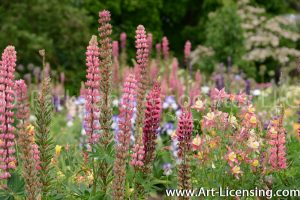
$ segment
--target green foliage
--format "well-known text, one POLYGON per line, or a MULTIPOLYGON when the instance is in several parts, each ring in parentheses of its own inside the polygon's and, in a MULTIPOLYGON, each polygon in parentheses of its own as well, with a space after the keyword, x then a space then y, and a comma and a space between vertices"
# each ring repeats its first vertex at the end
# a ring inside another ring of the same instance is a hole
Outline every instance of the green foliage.
POLYGON ((38 98, 36 101, 35 111, 36 121, 35 128, 36 126, 36 144, 38 145, 40 153, 40 162, 41 170, 39 170, 39 175, 42 186, 41 190, 42 192, 42 199, 47 198, 53 179, 51 172, 53 167, 51 165, 51 160, 53 157, 53 152, 54 148, 51 135, 50 134, 50 127, 52 115, 53 108, 52 101, 50 83, 50 78, 45 77, 42 83, 42 88, 38 98))
POLYGON ((26 65, 30 63, 37 64, 39 63, 38 49, 46 49, 47 53, 47 59, 51 64, 53 69, 57 69, 60 71, 64 71, 71 75, 67 77, 67 81, 71 87, 77 86, 77 90, 80 85, 76 85, 84 78, 84 56, 85 48, 89 38, 89 28, 90 20, 83 8, 77 7, 72 1, 66 0, 53 0, 49 1, 41 0, 29 0, 19 1, 1 0, 0 7, 0 38, 6 38, 0 40, 0 49, 9 44, 13 44, 16 48, 18 52, 18 62, 26 65))
POLYGON ((232 57, 234 63, 238 63, 240 61, 244 51, 244 45, 243 30, 241 26, 239 17, 237 14, 237 10, 235 5, 226 5, 219 9, 215 12, 210 14, 209 19, 206 26, 206 34, 207 36, 206 41, 206 45, 213 48, 215 52, 215 59, 221 62, 225 62, 229 56, 232 57))
POLYGON ((7 185, 8 189, 6 190, 1 189, 0 192, 0 199, 3 200, 17 200, 24 196, 24 181, 18 173, 19 172, 14 172, 10 178, 8 180, 7 185))

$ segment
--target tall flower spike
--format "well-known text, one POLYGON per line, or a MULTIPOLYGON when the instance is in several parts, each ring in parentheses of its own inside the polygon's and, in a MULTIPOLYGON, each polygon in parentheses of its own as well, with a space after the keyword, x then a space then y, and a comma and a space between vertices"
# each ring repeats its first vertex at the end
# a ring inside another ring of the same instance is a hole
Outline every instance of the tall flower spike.
POLYGON ((167 61, 169 58, 169 42, 166 36, 164 36, 162 40, 162 48, 164 60, 167 61))
POLYGON ((121 66, 127 65, 126 64, 127 57, 126 52, 126 33, 124 32, 123 31, 120 35, 120 43, 121 51, 120 60, 121 66))
POLYGON ((15 89, 17 97, 17 112, 16 116, 19 121, 18 124, 18 146, 20 147, 20 151, 22 163, 22 173, 25 183, 26 196, 28 200, 34 200, 38 198, 40 189, 40 184, 38 176, 39 160, 39 154, 36 154, 36 145, 34 142, 34 128, 29 122, 29 117, 30 113, 29 108, 29 104, 27 86, 23 80, 18 80, 15 85, 15 89))
POLYGON ((147 43, 148 47, 149 55, 151 55, 152 47, 152 42, 153 38, 151 33, 148 33, 147 36, 147 43))
POLYGON ((100 62, 101 80, 100 85, 102 101, 101 106, 101 112, 100 121, 102 133, 100 140, 102 144, 106 147, 112 140, 113 136, 111 131, 111 127, 112 121, 111 122, 112 114, 112 109, 110 104, 111 102, 110 96, 111 92, 112 66, 112 57, 111 59, 112 49, 111 39, 112 27, 110 23, 111 16, 109 11, 105 10, 99 13, 100 20, 99 18, 100 27, 98 28, 100 39, 100 62))
POLYGON ((119 48, 118 41, 113 41, 112 46, 113 63, 113 87, 116 88, 117 91, 119 87, 119 81, 120 83, 119 76, 119 48))
POLYGON ((126 47, 126 37, 127 37, 125 32, 123 32, 120 34, 121 48, 121 49, 125 49, 126 47))
POLYGON ((143 132, 143 143, 145 154, 144 160, 145 168, 145 172, 149 172, 150 168, 155 156, 156 141, 161 118, 161 108, 162 110, 161 101, 161 90, 159 82, 155 82, 153 87, 147 97, 145 116, 143 132))
POLYGON ((124 193, 126 173, 126 165, 129 153, 129 149, 131 132, 131 120, 133 116, 133 112, 134 108, 136 92, 136 81, 134 75, 130 74, 127 78, 124 84, 123 89, 123 95, 121 101, 120 113, 119 118, 119 131, 117 134, 117 143, 115 146, 116 157, 114 165, 114 170, 113 193, 113 199, 118 200, 116 199, 123 200, 124 198, 124 193))
MULTIPOLYGON (((40 165, 39 176, 41 184, 41 198, 45 200, 48 196, 53 178, 51 175, 52 168, 51 164, 51 160, 53 157, 54 151, 54 147, 52 143, 52 138, 50 134, 50 124, 51 126, 53 107, 51 93, 50 79, 45 72, 41 86, 41 90, 35 102, 35 115, 36 119, 35 125, 36 131, 35 133, 36 143, 40 152, 40 165)), ((45 54, 41 54, 43 58, 43 65, 45 68, 45 54)))
MULTIPOLYGON (((180 116, 177 129, 176 131, 176 135, 178 142, 178 156, 181 161, 178 167, 178 189, 191 189, 191 181, 190 159, 191 143, 191 139, 193 128, 193 120, 191 111, 187 110, 183 110, 180 116)), ((181 199, 188 199, 190 198, 184 197, 180 198, 181 199)))
POLYGON ((184 48, 184 55, 185 63, 188 67, 189 60, 190 58, 191 48, 191 43, 188 39, 188 41, 186 41, 184 48))
POLYGON ((0 171, 0 179, 8 179, 11 175, 9 171, 16 168, 16 159, 14 156, 15 151, 15 147, 14 138, 15 138, 14 131, 15 129, 13 125, 14 121, 13 115, 13 111, 14 105, 13 106, 14 96, 13 92, 14 82, 14 75, 16 64, 16 52, 14 46, 9 46, 5 48, 5 49, 2 55, 2 60, 0 64, 0 171))
POLYGON ((87 48, 86 55, 87 76, 86 74, 87 81, 85 83, 86 88, 85 93, 85 106, 86 112, 84 120, 85 124, 84 127, 86 133, 88 137, 88 142, 91 144, 96 142, 99 138, 99 133, 100 129, 99 120, 100 111, 98 107, 100 100, 100 79, 99 60, 98 55, 99 57, 99 51, 98 44, 96 35, 92 37, 87 48))
MULTIPOLYGON (((100 111, 101 109, 100 118, 101 133, 100 140, 100 145, 103 150, 108 150, 108 147, 112 145, 113 139, 113 132, 111 131, 112 117, 111 99, 112 65, 112 46, 111 41, 112 27, 110 23, 111 16, 109 11, 104 10, 99 13, 99 22, 100 26, 98 30, 100 38, 100 63, 101 69, 100 67, 101 77, 100 86, 101 98, 100 111)), ((108 185, 110 184, 111 168, 110 164, 104 160, 99 167, 102 186, 102 192, 106 193, 108 185)), ((95 183, 94 185, 93 191, 95 191, 95 183)), ((108 154, 111 151, 107 151, 108 154)), ((95 176, 98 174, 94 174, 95 176)))
POLYGON ((159 43, 157 43, 155 47, 156 47, 156 58, 157 62, 159 62, 161 58, 161 44, 159 43))
POLYGON ((141 136, 140 129, 141 131, 143 127, 144 115, 144 102, 146 93, 147 85, 147 71, 148 61, 149 51, 147 43, 146 34, 146 32, 144 26, 140 25, 137 27, 135 39, 136 37, 136 47, 137 51, 136 53, 136 57, 138 68, 137 80, 138 84, 137 95, 137 108, 136 127, 136 131, 135 136, 136 142, 140 144, 142 142, 141 140, 141 136))

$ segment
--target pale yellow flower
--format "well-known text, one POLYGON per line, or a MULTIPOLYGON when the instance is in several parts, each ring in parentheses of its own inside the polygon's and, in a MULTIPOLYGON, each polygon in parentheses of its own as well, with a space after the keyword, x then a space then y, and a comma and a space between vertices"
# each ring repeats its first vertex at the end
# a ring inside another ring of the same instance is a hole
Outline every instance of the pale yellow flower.
POLYGON ((206 116, 203 116, 208 120, 212 120, 210 121, 214 120, 215 116, 214 112, 210 112, 209 114, 208 112, 206 116))
POLYGON ((255 109, 252 104, 248 106, 248 112, 253 113, 255 112, 255 109))
POLYGON ((55 152, 57 156, 59 156, 61 152, 62 146, 58 145, 56 145, 55 148, 55 152))
POLYGON ((257 118, 255 116, 251 116, 250 121, 251 124, 256 124, 257 122, 257 118))
POLYGON ((252 162, 252 166, 257 167, 259 165, 259 161, 256 159, 252 162))
POLYGON ((233 152, 232 152, 228 154, 228 159, 233 162, 234 162, 236 158, 236 154, 233 152))
POLYGON ((192 144, 196 146, 200 146, 201 144, 201 137, 200 139, 199 135, 198 135, 193 139, 192 144))
POLYGON ((203 109, 204 107, 204 102, 198 99, 195 103, 192 108, 196 109, 198 111, 203 109))
POLYGON ((255 140, 255 139, 251 137, 252 138, 249 138, 247 145, 249 147, 256 150, 258 149, 260 144, 259 143, 259 142, 255 140))
POLYGON ((235 174, 240 174, 241 172, 241 170, 239 166, 234 166, 232 169, 232 173, 235 174))

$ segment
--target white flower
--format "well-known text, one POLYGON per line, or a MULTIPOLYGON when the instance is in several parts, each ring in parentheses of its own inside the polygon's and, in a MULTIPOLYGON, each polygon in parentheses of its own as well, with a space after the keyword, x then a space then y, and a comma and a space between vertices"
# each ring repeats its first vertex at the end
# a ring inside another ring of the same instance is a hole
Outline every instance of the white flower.
POLYGON ((255 96, 259 96, 261 93, 262 92, 258 89, 256 89, 252 91, 252 94, 255 96))
POLYGON ((116 107, 117 107, 119 103, 118 99, 114 99, 112 102, 113 106, 116 107))
POLYGON ((71 120, 67 122, 67 126, 70 127, 72 127, 74 123, 73 122, 72 120, 71 120))
POLYGON ((205 86, 201 87, 201 89, 202 93, 207 94, 209 93, 210 88, 208 86, 205 86))

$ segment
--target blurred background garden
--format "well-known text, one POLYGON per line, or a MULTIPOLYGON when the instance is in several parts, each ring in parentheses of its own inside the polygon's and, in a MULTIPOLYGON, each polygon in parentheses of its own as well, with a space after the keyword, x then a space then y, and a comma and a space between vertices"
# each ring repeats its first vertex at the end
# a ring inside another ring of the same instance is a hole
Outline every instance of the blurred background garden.
MULTIPOLYGON (((250 189, 256 186, 265 190, 300 189, 300 83, 300 0, 47 0, 0 0, 0 48, 3 52, 0 69, 0 86, 0 90, 8 90, 6 99, 0 96, 2 102, 10 101, 10 84, 16 87, 16 105, 2 104, 9 112, 0 111, 0 115, 7 115, 9 120, 0 116, 7 126, 16 128, 16 150, 0 140, 0 148, 6 148, 8 154, 12 155, 13 162, 2 159, 7 181, 5 187, 0 188, 0 199, 25 199, 31 194, 33 198, 56 199, 142 199, 146 197, 163 200, 165 188, 198 188, 202 186, 210 188, 224 187, 250 189), (146 155, 142 160, 138 160, 140 150, 146 155), (40 191, 37 181, 45 178, 40 191), (145 162, 146 169, 137 165, 138 161, 145 162), (14 123, 8 124, 15 114, 14 123), (34 155, 28 157, 25 150, 34 155)), ((0 134, 3 140, 14 140, 14 135, 7 137, 0 134)), ((1 128, 1 134, 9 129, 1 128)))
POLYGON ((22 65, 19 72, 23 74, 30 73, 34 68, 41 65, 38 50, 44 48, 47 52, 47 59, 52 69, 58 73, 62 72, 66 74, 66 87, 71 94, 78 94, 80 82, 84 80, 85 72, 84 53, 91 34, 96 34, 97 19, 99 10, 106 9, 112 11, 113 40, 120 40, 120 32, 126 32, 128 40, 127 44, 128 62, 132 66, 131 59, 135 54, 134 42, 135 27, 140 24, 146 25, 148 30, 153 36, 153 44, 159 43, 164 35, 168 37, 172 54, 179 58, 180 63, 183 63, 183 50, 186 40, 190 40, 192 44, 192 50, 196 51, 198 44, 204 48, 199 48, 201 59, 195 58, 192 65, 195 69, 199 68, 204 73, 212 73, 216 65, 220 63, 227 63, 229 59, 249 76, 260 82, 274 77, 280 67, 291 67, 291 61, 280 57, 293 56, 298 53, 291 51, 300 48, 300 41, 295 35, 291 35, 288 31, 299 33, 300 15, 300 2, 296 0, 249 0, 253 9, 238 5, 239 1, 229 0, 124 0, 53 0, 49 1, 41 0, 0 0, 0 48, 2 49, 9 44, 14 44, 18 50, 18 64, 22 65), (278 15, 291 23, 287 29, 281 30, 270 30, 270 24, 277 23, 287 25, 283 22, 275 21, 278 15), (207 51, 213 51, 213 56, 206 57, 207 51), (276 55, 267 51, 271 49, 277 49, 276 55), (280 50, 280 47, 289 47, 289 51, 285 49, 280 50), (245 27, 249 21, 252 27, 245 27), (257 48, 265 50, 261 53, 257 48), (252 31, 253 35, 249 35, 252 31))

